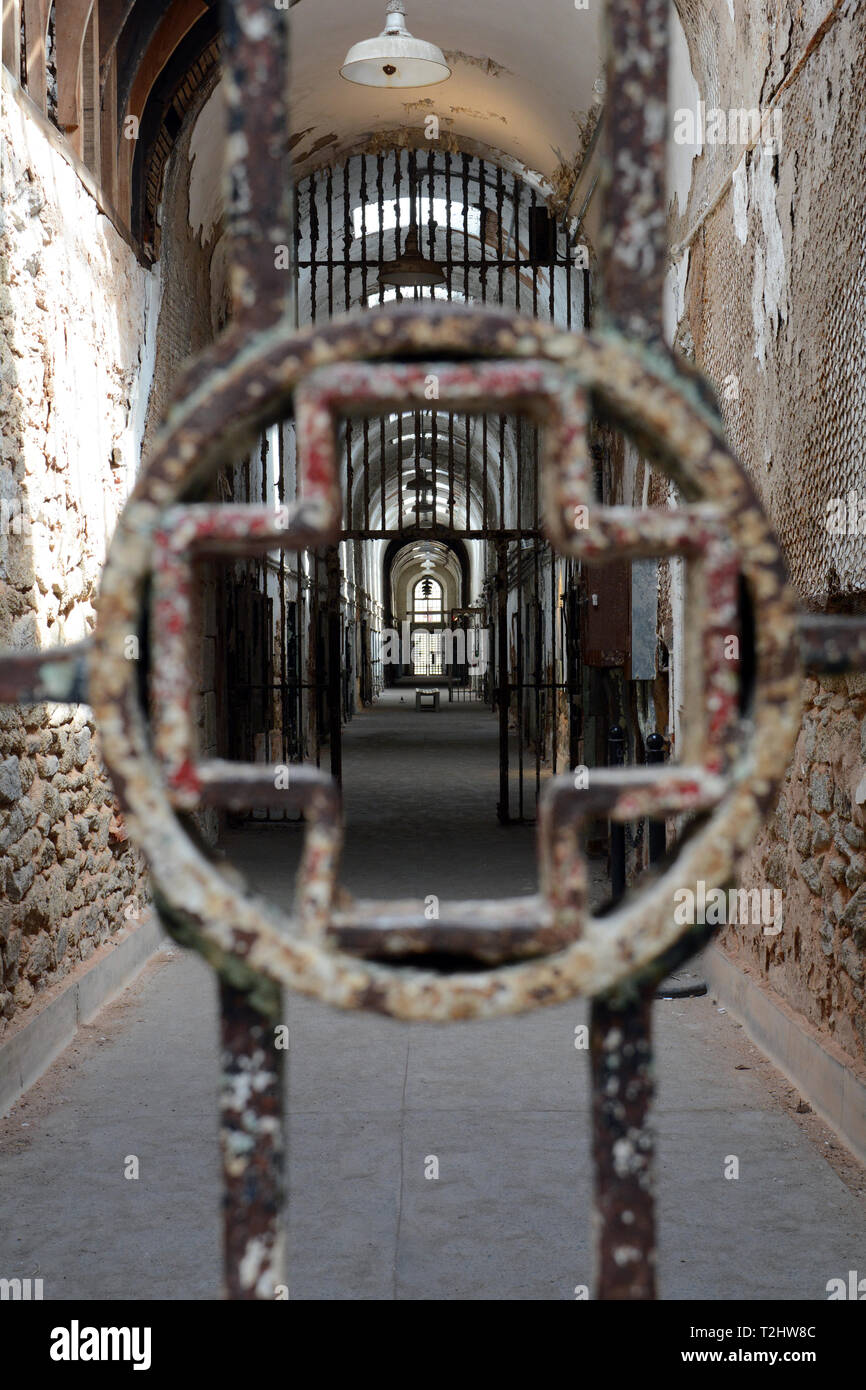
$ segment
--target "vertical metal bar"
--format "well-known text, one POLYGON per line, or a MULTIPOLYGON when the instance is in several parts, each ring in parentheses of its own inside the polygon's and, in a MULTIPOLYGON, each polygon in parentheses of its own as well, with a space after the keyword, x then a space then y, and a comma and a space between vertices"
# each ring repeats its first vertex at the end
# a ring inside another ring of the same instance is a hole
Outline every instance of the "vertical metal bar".
POLYGON ((580 745, 582 710, 577 698, 580 686, 579 679, 579 661, 580 657, 577 578, 577 563, 570 559, 567 574, 567 599, 568 607, 566 671, 566 690, 569 707, 569 767, 574 770, 580 763, 580 745))
POLYGON ((367 157, 362 152, 360 168, 360 203, 362 219, 361 240, 361 282, 362 286, 361 297, 362 306, 366 309, 368 300, 367 277, 368 273, 367 260, 366 215, 368 200, 367 171, 367 157))
POLYGON ((525 776, 524 755, 526 712, 526 678, 524 658, 525 646, 523 577, 523 561, 524 551, 522 537, 518 536, 516 543, 516 663, 515 677, 516 691, 517 754, 518 772, 518 819, 522 822, 525 817, 525 803, 524 786, 525 776))
POLYGON ((522 493, 525 480, 525 446, 526 424, 524 418, 518 418, 515 422, 515 520, 516 528, 522 539, 523 519, 523 504, 522 493))
MULTIPOLYGON (((655 988, 651 985, 628 997, 605 996, 592 1001, 590 1020, 590 1054, 593 1089, 593 1153, 595 1177, 596 1243, 596 1297, 605 1300, 650 1300, 656 1297, 655 1274, 656 1260, 653 1179, 654 1140, 648 1121, 654 1090, 652 1066, 652 1007, 655 988)), ((625 889, 624 826, 611 826, 611 880, 613 901, 620 899, 625 889), (623 832, 620 846, 614 849, 613 830, 623 832)), ((612 727, 609 738, 609 763, 620 766, 624 761, 625 737, 620 726, 612 727)))
POLYGON ((479 177, 479 202, 481 215, 480 222, 480 264, 479 269, 481 284, 481 300, 484 305, 487 301, 487 218, 486 175, 485 163, 483 159, 478 159, 479 177))
POLYGON ((499 715, 500 767, 499 769, 500 783, 498 817, 500 822, 506 824, 510 821, 509 784, 508 719, 510 696, 509 683, 508 628, 508 542, 501 538, 497 540, 497 594, 499 715))
POLYGON ((312 557, 310 616, 310 634, 308 655, 311 735, 314 745, 317 768, 321 763, 322 732, 320 714, 321 696, 319 691, 325 677, 321 668, 320 615, 320 556, 317 550, 312 557))
POLYGON ((328 678, 329 748, 331 776, 340 784, 342 772, 341 741, 342 728, 341 717, 342 671, 340 558, 338 546, 330 546, 327 552, 328 678))
POLYGON ((449 527, 453 532, 454 526, 455 496, 455 450, 454 427, 454 413, 449 410, 448 419, 448 463, 449 485, 449 527))
POLYGON ((498 291, 498 301, 501 305, 504 300, 504 260, 505 248, 503 230, 503 218, 504 186, 502 169, 501 165, 497 165, 496 174, 496 209, 497 231, 498 291))
MULTIPOLYGON (((252 687, 254 682, 253 641, 255 630, 255 612, 253 603, 255 559, 249 558, 243 563, 245 619, 243 626, 244 644, 244 671, 242 679, 246 682, 247 696, 244 729, 246 736, 242 757, 253 762, 255 755, 253 730, 253 698, 252 687)), ((245 501, 252 501, 252 456, 248 454, 244 457, 243 474, 243 496, 245 501)))
POLYGON ((516 175, 513 178, 513 225, 514 261, 515 313, 520 313, 521 266, 520 245, 520 181, 516 175))
POLYGON ((369 419, 365 417, 363 423, 363 501, 364 529, 369 531, 371 526, 370 517, 370 460, 369 419))
POLYGON ((565 294, 566 316, 566 326, 569 332, 572 328, 572 272, 573 250, 570 237, 565 236, 565 294))
MULTIPOLYGON (((610 860, 610 877, 613 901, 617 901, 623 896, 625 889, 625 829, 622 821, 611 821, 609 825, 610 860)), ((608 764, 612 767, 624 765, 626 741, 623 729, 617 724, 610 728, 608 735, 608 764)))
MULTIPOLYGON (((486 412, 482 418, 482 528, 486 531, 489 525, 488 510, 489 460, 488 453, 489 449, 488 440, 488 416, 486 412)), ((500 526, 505 527, 504 517, 500 521, 500 526)))
POLYGON ((548 310, 550 322, 555 320, 555 280, 559 233, 557 221, 552 216, 549 220, 550 226, 550 257, 548 270, 549 276, 549 297, 548 310))
MULTIPOLYGON (((501 415, 499 419, 499 503, 500 525, 501 529, 508 529, 510 518, 506 514, 505 482, 506 436, 506 417, 501 415)), ((519 487, 519 478, 515 481, 519 487)))
MULTIPOLYGON (((378 273, 381 275, 384 264, 384 156, 380 151, 377 156, 377 175, 376 179, 378 222, 378 273)), ((383 301, 384 292, 377 279, 378 298, 380 305, 383 301)), ((364 209, 364 226, 366 232, 366 209, 364 209)), ((383 493, 383 526, 384 524, 384 491, 383 493)))
MULTIPOLYGON (((605 1300, 650 1300, 656 1297, 655 1274, 656 1258, 653 1177, 654 1143, 649 1118, 654 1089, 652 1067, 652 1007, 655 987, 650 984, 629 997, 602 997, 592 1001, 590 1020, 590 1055, 593 1085, 593 1150, 597 1223, 596 1297, 605 1300)), ((614 902, 622 896, 625 886, 624 826, 611 826, 611 882, 614 902), (613 829, 623 832, 621 848, 614 851, 613 829)), ((624 761, 625 734, 615 725, 609 735, 609 762, 616 766, 624 761)))
POLYGON ((431 449, 430 451, 432 467, 433 501, 433 522, 434 532, 438 532, 439 528, 438 501, 438 478, 439 474, 438 461, 438 418, 435 408, 430 414, 431 449))
MULTIPOLYGON (((290 726, 287 679, 288 668, 287 637, 287 582, 286 577, 285 550, 281 547, 279 552, 278 569, 278 577, 280 601, 280 710, 281 732, 281 759, 285 765, 291 760, 292 752, 289 736, 290 726)), ((278 428, 277 484, 277 496, 278 504, 281 509, 286 505, 285 484, 285 423, 281 421, 278 428)))
POLYGON ((220 979, 221 1032, 220 1136, 223 1172, 224 1296, 233 1300, 273 1300, 284 1278, 283 1187, 284 1148, 283 1119, 283 1050, 276 1047, 273 1020, 251 1005, 248 994, 220 979))
MULTIPOLYGON (((470 264, 469 247, 470 243, 469 230, 469 156, 464 152, 461 157, 462 161, 461 179, 462 185, 463 215, 463 238, 464 300, 468 303, 470 296, 470 264)), ((481 214, 482 224, 484 215, 482 199, 481 214)))
POLYGON ((396 415, 397 445, 397 491, 398 513, 398 530, 402 531, 404 526, 403 515, 403 488, 404 484, 403 473, 403 412, 398 408, 396 415))
POLYGON ((551 630, 550 637, 550 675, 548 701, 548 706, 551 728, 551 775, 556 775, 557 769, 558 695, 556 683, 557 606, 556 599, 557 555, 548 543, 546 550, 549 559, 551 579, 550 590, 550 605, 549 609, 551 630))
MULTIPOLYGON (((648 851, 650 864, 656 863, 664 857, 666 850, 666 820, 648 819, 648 851)), ((660 733, 654 732, 648 736, 646 743, 646 764, 659 764, 665 761, 667 748, 666 741, 660 733)))
POLYGON ((292 213, 293 223, 293 235, 292 239, 293 251, 291 271, 292 297, 292 302, 291 306, 293 322, 296 329, 300 326, 300 298, 299 294, 300 274, 299 259, 300 261, 301 223, 297 207, 293 201, 292 213))
POLYGON ((334 263, 333 196, 333 172, 329 165, 326 176, 327 226, 327 245, 326 254, 328 318, 333 318, 334 310, 334 263))
MULTIPOLYGON (((311 322, 315 322, 317 318, 317 281, 318 259, 318 237, 319 225, 316 180, 314 172, 309 178, 310 196, 310 307, 311 322)), ((328 273, 329 291, 330 298, 330 269, 328 273)), ((330 262, 330 245, 328 252, 330 262)), ((330 197, 327 201, 330 207, 330 197)))
MULTIPOLYGON (((606 7, 606 112, 602 182, 605 203, 601 244, 606 316, 621 332, 646 342, 662 342, 662 290, 667 267, 665 190, 669 16, 669 0, 608 0, 606 7)), ((597 1296, 603 1299, 650 1299, 655 1297, 655 1255, 652 1141, 647 1121, 652 1097, 651 987, 643 987, 636 998, 625 1000, 600 999, 593 1001, 590 1026, 593 1099, 595 1202, 599 1218, 597 1296)), ((584 272, 584 322, 589 326, 589 275, 584 272)))
MULTIPOLYGON (((431 260, 436 260, 435 247, 434 185, 435 181, 434 155, 432 145, 428 153, 427 167, 428 187, 428 219, 429 241, 428 255, 431 260)), ((431 298, 435 298, 435 290, 431 287, 431 298)))
MULTIPOLYGON (((351 220, 349 174, 349 160, 344 163, 343 180, 343 265, 345 282, 344 287, 344 307, 347 313, 351 307, 351 250, 353 238, 351 220)), ((331 212, 331 201, 329 197, 329 217, 331 212)))
POLYGON ((669 17, 669 0, 610 0, 605 7, 606 29, 606 118, 603 133, 602 187, 604 194, 604 213, 601 240, 605 313, 627 336, 653 341, 662 337, 661 309, 664 278, 667 270, 666 157, 669 17))
MULTIPOLYGON (((273 664, 272 639, 268 621, 268 556, 264 555, 259 558, 257 578, 262 597, 259 606, 261 664, 259 678, 262 682, 261 701, 262 728, 265 742, 264 759, 270 761, 268 745, 272 718, 272 684, 273 664)), ((270 450, 267 432, 262 433, 260 446, 261 489, 260 498, 262 505, 268 505, 268 463, 270 450)), ((266 812, 266 818, 270 818, 270 812, 266 812)))
POLYGON ((445 155, 445 194, 446 216, 445 232, 446 250, 446 286, 447 298, 450 303, 453 297, 452 284, 453 266, 452 223, 451 210, 452 206, 451 177, 451 152, 446 150, 445 155))
POLYGON ((385 416, 379 416, 379 456, 381 511, 381 526, 383 530, 387 528, 387 518, 386 507, 387 503, 386 490, 386 441, 385 416))
POLYGON ((596 1297, 603 1300, 650 1300, 656 1297, 655 1271, 656 1261, 653 1204, 653 1136, 648 1121, 653 1094, 652 1053, 652 990, 627 1003, 602 997, 592 1001, 590 1020, 590 1056, 593 1096, 593 1159, 595 1175, 596 1247, 596 1297))
MULTIPOLYGON (((536 816, 540 796, 542 731, 541 712, 541 686, 542 670, 540 605, 541 585, 539 566, 540 541, 535 537, 532 542, 533 566, 533 599, 535 608, 534 698, 535 720, 535 809, 536 816)), ((539 431, 538 426, 533 426, 534 456, 534 470, 537 491, 540 495, 540 464, 539 431)), ((537 270, 533 275, 534 300, 537 295, 537 270)), ((535 524, 537 530, 540 519, 540 513, 535 524)))
POLYGON ((421 453, 421 417, 419 411, 414 411, 413 416, 414 450, 415 480, 415 512, 416 524, 421 524, 421 480, 421 469, 420 465, 421 453))
POLYGON ((227 107, 226 229, 230 242, 230 284, 235 317, 249 324, 270 321, 287 311, 292 277, 278 267, 277 245, 291 245, 293 218, 291 166, 288 153, 289 25, 287 10, 255 0, 223 0, 221 8, 224 43, 223 76, 227 107))
POLYGON ((345 446, 346 477, 345 484, 344 525, 350 531, 354 526, 354 471, 352 451, 353 446, 352 439, 353 432, 351 419, 347 418, 345 424, 346 433, 345 446))
MULTIPOLYGON (((398 258, 402 253, 401 220, 401 212, 400 199, 402 179, 402 151, 398 149, 394 163, 394 187, 395 209, 395 254, 398 258)), ((401 292, 397 290, 398 298, 401 292)))
POLYGON ((471 514, 470 510, 471 496, 471 437, 472 421, 470 416, 463 415, 465 446, 465 516, 464 525, 467 532, 471 529, 471 514))

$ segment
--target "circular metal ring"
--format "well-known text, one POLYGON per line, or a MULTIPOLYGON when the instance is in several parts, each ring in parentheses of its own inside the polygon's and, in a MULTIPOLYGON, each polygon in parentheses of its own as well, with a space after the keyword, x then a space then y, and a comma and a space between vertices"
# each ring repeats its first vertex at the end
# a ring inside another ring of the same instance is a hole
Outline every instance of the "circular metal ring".
POLYGON ((795 609, 776 542, 747 478, 726 445, 716 418, 688 377, 663 356, 656 360, 615 336, 579 336, 553 326, 492 311, 433 305, 367 313, 298 332, 283 322, 251 339, 229 333, 194 365, 116 529, 102 580, 90 674, 91 699, 105 758, 133 837, 149 861, 160 895, 202 953, 230 978, 262 978, 344 1008, 371 1008, 396 1018, 440 1020, 496 1016, 612 989, 647 966, 688 931, 673 920, 673 892, 678 885, 702 880, 710 887, 726 882, 737 860, 750 846, 788 764, 799 725, 800 681, 795 642, 795 609), (163 511, 219 465, 235 460, 260 429, 290 412, 292 392, 305 375, 320 365, 348 360, 405 360, 433 355, 439 358, 535 357, 557 362, 573 371, 599 407, 664 465, 691 495, 712 499, 728 520, 756 612, 756 671, 750 733, 722 800, 658 881, 602 919, 588 918, 583 936, 555 954, 475 972, 449 974, 362 961, 292 933, 292 922, 274 906, 219 873, 179 824, 149 743, 135 663, 126 659, 125 637, 138 630, 152 558, 152 539, 163 511))

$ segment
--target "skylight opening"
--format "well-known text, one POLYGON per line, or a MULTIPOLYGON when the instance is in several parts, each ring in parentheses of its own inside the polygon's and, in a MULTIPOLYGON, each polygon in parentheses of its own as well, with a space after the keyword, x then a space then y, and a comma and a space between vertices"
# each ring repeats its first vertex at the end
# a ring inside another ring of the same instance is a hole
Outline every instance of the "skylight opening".
MULTIPOLYGON (((432 199, 432 219, 441 227, 449 227, 460 232, 465 228, 469 235, 479 237, 481 230, 481 210, 471 205, 465 210, 463 204, 453 202, 449 205, 443 197, 432 199)), ((355 238, 395 229, 397 225, 397 199, 383 204, 381 208, 373 203, 356 207, 352 214, 355 238)), ((416 200, 416 223, 422 229, 427 226, 431 217, 431 199, 420 194, 416 200)), ((399 200, 401 230, 407 229, 411 221, 411 200, 408 196, 399 200)))

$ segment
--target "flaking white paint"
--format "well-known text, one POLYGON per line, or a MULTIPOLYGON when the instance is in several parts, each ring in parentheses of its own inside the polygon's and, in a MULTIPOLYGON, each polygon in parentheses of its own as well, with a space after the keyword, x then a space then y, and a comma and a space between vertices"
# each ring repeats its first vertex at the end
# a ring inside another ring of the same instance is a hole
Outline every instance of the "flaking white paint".
POLYGON ((224 84, 219 82, 204 105, 196 121, 190 140, 189 225, 202 244, 209 240, 222 215, 222 183, 225 149, 226 106, 224 84))

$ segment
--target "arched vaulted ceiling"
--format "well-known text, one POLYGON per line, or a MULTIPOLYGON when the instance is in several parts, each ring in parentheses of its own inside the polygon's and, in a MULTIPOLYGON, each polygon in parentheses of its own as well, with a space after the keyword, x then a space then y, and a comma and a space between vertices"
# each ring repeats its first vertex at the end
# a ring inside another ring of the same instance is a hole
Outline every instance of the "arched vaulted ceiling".
MULTIPOLYGON (((534 6, 507 0, 408 0, 407 25, 416 36, 436 42, 446 53, 453 77, 436 87, 402 90, 362 88, 341 78, 339 70, 349 46, 383 29, 384 0, 295 0, 291 7, 292 68, 290 129, 293 158, 297 174, 366 146, 423 142, 425 122, 431 114, 439 119, 439 146, 494 151, 517 172, 539 177, 560 209, 573 185, 598 113, 600 67, 599 5, 577 10, 572 0, 545 0, 534 6)), ((213 83, 213 64, 206 59, 217 26, 218 8, 207 0, 101 0, 106 10, 101 43, 105 64, 115 64, 118 121, 132 113, 142 120, 143 147, 139 153, 146 164, 157 150, 157 180, 183 113, 193 105, 189 72, 204 85, 213 83)), ((118 179, 121 193, 128 187, 129 172, 118 179)))
POLYGON ((573 160, 595 95, 593 88, 600 72, 599 5, 578 11, 571 0, 544 0, 534 4, 509 0, 407 0, 407 26, 418 37, 438 43, 452 67, 452 78, 436 87, 399 91, 360 87, 341 78, 338 70, 350 45, 380 32, 385 17, 383 0, 300 0, 292 9, 292 125, 296 159, 300 171, 318 148, 341 152, 363 135, 390 134, 423 124, 426 115, 438 115, 441 132, 503 152, 519 166, 553 179, 560 164, 573 160))

